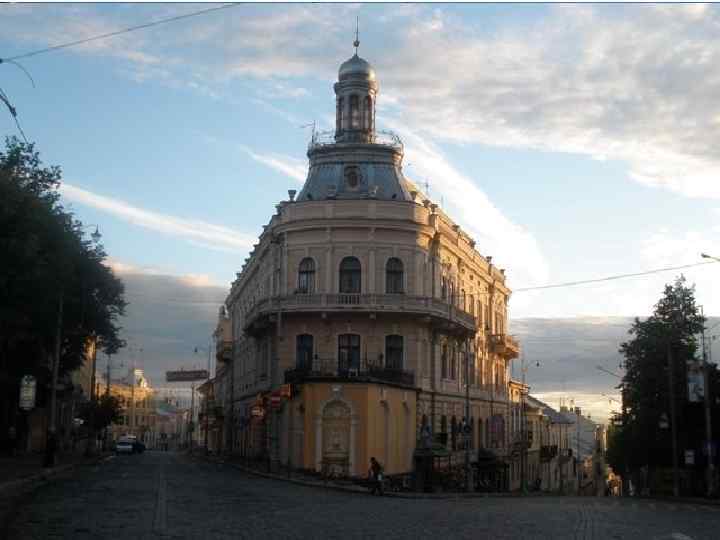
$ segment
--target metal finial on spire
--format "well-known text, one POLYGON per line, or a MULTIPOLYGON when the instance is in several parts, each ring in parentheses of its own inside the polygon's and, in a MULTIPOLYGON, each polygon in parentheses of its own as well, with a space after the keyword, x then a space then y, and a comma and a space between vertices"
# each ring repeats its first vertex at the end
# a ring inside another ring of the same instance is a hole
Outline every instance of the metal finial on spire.
POLYGON ((360 42, 359 41, 359 16, 357 16, 356 19, 356 38, 353 44, 355 48, 355 53, 357 56, 357 50, 359 46, 360 42))

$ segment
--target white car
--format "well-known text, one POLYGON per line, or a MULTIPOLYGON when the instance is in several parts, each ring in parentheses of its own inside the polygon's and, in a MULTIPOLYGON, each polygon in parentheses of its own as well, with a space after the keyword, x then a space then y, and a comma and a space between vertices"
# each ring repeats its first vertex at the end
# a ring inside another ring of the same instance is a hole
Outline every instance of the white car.
POLYGON ((126 439, 121 439, 116 442, 115 448, 115 452, 118 454, 124 453, 131 454, 133 453, 133 441, 126 439))

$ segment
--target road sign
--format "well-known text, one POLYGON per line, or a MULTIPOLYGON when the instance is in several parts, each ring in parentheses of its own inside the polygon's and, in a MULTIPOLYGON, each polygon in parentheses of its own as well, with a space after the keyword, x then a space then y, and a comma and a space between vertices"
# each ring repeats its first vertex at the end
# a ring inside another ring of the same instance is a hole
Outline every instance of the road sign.
POLYGON ((265 411, 263 407, 256 405, 251 408, 251 415, 256 418, 260 418, 264 417, 265 411))
POLYGON ((35 377, 28 375, 22 377, 20 387, 19 407, 24 410, 30 410, 35 407, 36 395, 36 381, 35 377))
POLYGON ((209 374, 207 370, 193 370, 189 371, 182 370, 178 371, 170 371, 166 372, 166 382, 186 382, 206 380, 209 378, 209 374))
POLYGON ((280 395, 279 394, 275 395, 275 394, 271 396, 271 407, 274 409, 279 409, 281 405, 282 399, 280 395))

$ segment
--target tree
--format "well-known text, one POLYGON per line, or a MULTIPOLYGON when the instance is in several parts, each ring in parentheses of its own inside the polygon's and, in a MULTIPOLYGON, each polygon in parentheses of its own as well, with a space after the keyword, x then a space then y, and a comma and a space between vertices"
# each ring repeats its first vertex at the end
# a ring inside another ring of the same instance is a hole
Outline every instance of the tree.
POLYGON ((121 416, 120 412, 121 408, 118 399, 114 396, 102 395, 99 400, 90 401, 85 403, 81 406, 79 417, 83 420, 90 433, 99 431, 109 426, 114 423, 119 423, 121 416))
MULTIPOLYGON (((58 325, 59 304, 63 305, 60 375, 76 369, 82 363, 89 339, 95 341, 107 352, 114 352, 124 344, 119 336, 118 320, 125 311, 124 285, 104 263, 107 256, 102 245, 85 239, 81 222, 62 207, 58 189, 61 178, 60 167, 44 167, 33 144, 24 143, 13 137, 6 139, 6 151, 0 151, 0 252, 4 255, 0 269, 0 424, 6 425, 10 421, 17 395, 17 386, 22 375, 34 375, 38 380, 38 389, 47 388, 50 372, 49 366, 58 325)), ((40 392, 38 405, 42 407, 44 395, 40 392)))
MULTIPOLYGON (((687 363, 696 358, 699 351, 698 335, 703 331, 704 319, 695 303, 694 286, 687 286, 685 278, 681 276, 672 284, 666 285, 662 297, 656 304, 652 315, 643 322, 637 317, 629 331, 631 339, 621 344, 620 351, 624 358, 626 372, 619 387, 623 397, 623 411, 620 417, 621 426, 614 429, 609 438, 608 461, 616 471, 636 470, 642 467, 669 467, 672 463, 672 447, 671 430, 668 425, 671 421, 670 360, 672 356, 674 397, 678 427, 686 424, 691 412, 687 399, 687 363)), ((689 438, 685 429, 680 436, 679 449, 685 448, 689 438)))

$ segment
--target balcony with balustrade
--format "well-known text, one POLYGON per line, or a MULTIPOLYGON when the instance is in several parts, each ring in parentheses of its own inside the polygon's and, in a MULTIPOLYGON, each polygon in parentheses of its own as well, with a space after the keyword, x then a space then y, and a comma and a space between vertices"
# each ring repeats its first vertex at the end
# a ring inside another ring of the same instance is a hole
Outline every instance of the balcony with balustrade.
POLYGON ((246 332, 252 333, 254 328, 260 327, 276 313, 305 313, 309 312, 326 313, 382 313, 405 314, 426 317, 432 322, 450 332, 475 333, 477 325, 476 318, 471 314, 439 298, 398 294, 358 294, 336 293, 316 293, 314 294, 298 294, 263 298, 255 303, 246 314, 244 327, 246 332))
POLYGON ((232 360, 233 346, 232 341, 228 341, 218 340, 216 343, 216 360, 219 362, 228 362, 232 360))
POLYGON ((285 372, 285 384, 300 384, 306 382, 331 382, 335 381, 354 382, 380 383, 403 387, 415 388, 415 374, 411 371, 392 367, 359 359, 354 360, 330 358, 320 358, 316 355, 311 361, 304 365, 300 365, 285 372))
POLYGON ((495 334, 491 336, 490 343, 491 351, 508 359, 513 359, 519 357, 520 347, 519 342, 511 336, 506 334, 495 334))

